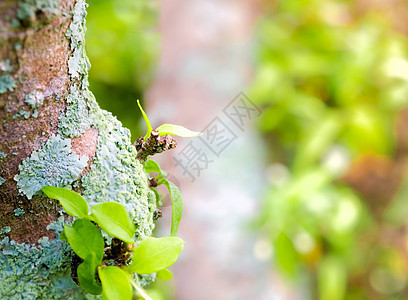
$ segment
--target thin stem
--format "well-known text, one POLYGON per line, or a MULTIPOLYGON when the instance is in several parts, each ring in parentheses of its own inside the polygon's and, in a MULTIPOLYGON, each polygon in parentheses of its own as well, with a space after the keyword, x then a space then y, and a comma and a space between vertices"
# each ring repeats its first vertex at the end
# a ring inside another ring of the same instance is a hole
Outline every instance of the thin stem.
POLYGON ((130 280, 131 283, 136 290, 138 294, 146 300, 154 300, 146 294, 145 290, 140 287, 132 280, 130 280))

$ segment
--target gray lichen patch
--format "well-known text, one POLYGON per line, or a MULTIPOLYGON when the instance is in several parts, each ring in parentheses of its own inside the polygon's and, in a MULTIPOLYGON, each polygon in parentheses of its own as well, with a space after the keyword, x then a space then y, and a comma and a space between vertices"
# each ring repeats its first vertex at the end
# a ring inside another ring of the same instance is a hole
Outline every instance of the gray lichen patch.
POLYGON ((7 60, 3 61, 0 62, 0 71, 2 71, 2 75, 0 77, 0 94, 6 93, 8 91, 13 91, 16 86, 16 83, 13 77, 9 75, 9 72, 11 72, 13 68, 10 64, 10 62, 8 58, 7 60))
POLYGON ((86 103, 86 99, 82 90, 81 92, 76 85, 73 85, 70 90, 70 94, 67 96, 66 100, 69 105, 67 106, 66 111, 60 115, 59 120, 59 125, 58 132, 68 137, 77 137, 81 135, 89 129, 91 125, 91 121, 89 117, 89 111, 86 103))
POLYGON ((76 79, 80 78, 80 76, 86 74, 90 67, 90 64, 88 59, 85 53, 85 49, 81 46, 78 46, 73 52, 71 56, 68 61, 69 75, 70 73, 71 78, 76 79))
POLYGON ((22 110, 20 111, 14 115, 13 114, 12 119, 16 119, 21 117, 25 117, 23 118, 28 119, 30 116, 31 115, 29 111, 26 111, 22 110))
POLYGON ((47 142, 41 149, 32 153, 30 157, 25 159, 19 167, 19 174, 14 177, 17 182, 17 186, 20 192, 24 193, 29 199, 44 186, 48 185, 52 186, 63 187, 78 179, 84 168, 87 166, 88 157, 81 157, 71 151, 71 140, 62 138, 58 136, 51 136, 47 142))
POLYGON ((0 177, 0 187, 6 180, 4 178, 0 177))
POLYGON ((35 109, 43 105, 44 98, 44 94, 40 91, 39 90, 35 90, 26 95, 25 99, 25 103, 29 105, 32 109, 35 109))
MULTIPOLYGON (((39 241, 39 246, 27 244, 20 244, 5 237, 0 243, 0 279, 1 283, 0 288, 0 298, 3 299, 72 299, 96 299, 95 297, 86 295, 72 280, 70 276, 71 252, 72 251, 68 244, 57 239, 50 241, 46 237, 39 241)), ((57 229, 56 234, 58 235, 63 229, 56 225, 64 223, 62 218, 48 229, 57 229)))
POLYGON ((85 33, 86 29, 85 24, 85 20, 87 13, 86 9, 88 5, 84 0, 78 0, 75 5, 71 12, 72 17, 72 21, 66 33, 66 37, 70 39, 70 46, 72 51, 79 46, 85 44, 85 33))
MULTIPOLYGON (((60 0, 23 0, 19 2, 19 8, 17 12, 17 17, 22 25, 28 26, 35 22, 39 16, 43 17, 47 20, 49 20, 51 16, 56 14, 58 11, 58 7, 60 3, 60 0)), ((18 20, 16 25, 18 24, 18 20)))
POLYGON ((0 77, 0 94, 6 93, 8 91, 13 91, 16 87, 16 83, 13 77, 12 77, 6 73, 1 76, 0 77))
MULTIPOLYGON (((85 25, 86 9, 88 5, 82 0, 76 1, 76 3, 72 11, 71 11, 73 19, 66 33, 66 37, 70 40, 70 47, 73 52, 70 57, 68 61, 68 67, 69 73, 72 79, 78 79, 82 76, 86 76, 90 67, 90 63, 88 57, 86 56, 84 44, 85 40, 85 33, 86 29, 85 25)), ((87 78, 86 81, 87 86, 87 78)))
POLYGON ((1 229, 0 230, 0 235, 3 235, 10 232, 11 230, 12 229, 8 226, 6 226, 1 229))
POLYGON ((155 208, 154 196, 147 185, 147 178, 140 163, 136 157, 137 153, 130 140, 130 131, 122 127, 121 123, 109 113, 99 108, 92 93, 88 89, 88 76, 89 62, 84 50, 85 32, 85 20, 87 4, 82 0, 77 0, 75 6, 71 12, 73 20, 69 26, 66 35, 70 40, 71 55, 68 62, 68 68, 72 83, 69 94, 66 99, 68 105, 65 112, 60 116, 58 133, 66 137, 78 137, 92 127, 98 131, 96 154, 93 158, 89 172, 81 178, 81 184, 83 189, 82 194, 90 204, 97 202, 114 201, 125 205, 137 226, 137 238, 142 238, 151 235, 154 226, 152 214, 155 208))
POLYGON ((112 115, 96 106, 94 106, 92 117, 94 124, 99 131, 97 151, 88 174, 82 177, 83 195, 86 200, 91 203, 96 202, 113 201, 121 203, 126 207, 137 226, 137 237, 140 238, 151 235, 154 226, 152 218, 152 213, 155 209, 155 205, 154 201, 149 201, 151 192, 147 185, 147 178, 140 163, 136 158, 137 154, 136 149, 132 146, 130 138, 130 131, 122 126, 120 122, 112 115))
POLYGON ((14 214, 16 217, 24 215, 25 212, 24 209, 18 208, 14 210, 14 214))
POLYGON ((4 60, 6 61, 1 61, 0 64, 0 71, 5 72, 11 72, 13 68, 10 64, 10 60, 8 59, 4 60))

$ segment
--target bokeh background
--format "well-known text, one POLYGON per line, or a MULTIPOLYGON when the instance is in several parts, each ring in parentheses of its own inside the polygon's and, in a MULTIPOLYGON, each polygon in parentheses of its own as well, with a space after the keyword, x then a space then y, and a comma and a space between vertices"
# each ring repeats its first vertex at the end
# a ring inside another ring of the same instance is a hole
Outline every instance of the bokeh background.
MULTIPOLYGON (((253 1, 249 0, 89 0, 87 50, 91 62, 90 87, 102 107, 112 112, 130 129, 134 140, 146 130, 135 100, 141 99, 154 126, 164 123, 176 123, 201 132, 216 120, 222 120, 235 139, 218 155, 213 156, 198 138, 190 140, 178 139, 178 148, 154 158, 170 173, 170 180, 179 185, 184 197, 185 209, 179 234, 186 242, 182 256, 172 268, 175 277, 169 282, 155 284, 147 290, 154 299, 198 300, 203 299, 319 299, 323 300, 358 299, 408 299, 408 184, 407 180, 408 134, 408 0, 306 0, 253 1), (225 109, 242 91, 260 112, 247 116, 241 129, 225 117, 225 109), (200 171, 191 167, 187 173, 176 162, 192 144, 210 158, 200 171)), ((170 207, 166 200, 155 234, 159 236, 168 235, 170 207)))

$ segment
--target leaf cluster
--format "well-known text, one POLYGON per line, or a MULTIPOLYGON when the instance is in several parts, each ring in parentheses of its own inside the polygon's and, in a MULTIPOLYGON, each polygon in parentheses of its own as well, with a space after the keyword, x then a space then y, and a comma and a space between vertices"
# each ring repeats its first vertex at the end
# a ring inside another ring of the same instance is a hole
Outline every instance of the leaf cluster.
POLYGON ((146 274, 158 272, 157 278, 164 280, 170 279, 173 275, 166 269, 176 261, 182 250, 184 242, 176 236, 177 230, 172 227, 172 232, 174 236, 159 238, 148 237, 135 247, 133 238, 136 229, 124 206, 115 202, 107 202, 94 205, 89 208, 88 204, 84 198, 76 192, 62 188, 46 186, 41 189, 49 198, 58 200, 66 212, 70 215, 77 218, 72 225, 65 225, 60 239, 69 243, 75 253, 84 261, 77 267, 78 284, 88 293, 96 295, 102 294, 102 299, 132 299, 132 284, 139 293, 143 295, 143 290, 134 283, 132 278, 133 273, 146 274), (102 230, 112 237, 120 240, 132 257, 131 262, 120 266, 110 265, 106 260, 108 248, 101 231, 102 230))

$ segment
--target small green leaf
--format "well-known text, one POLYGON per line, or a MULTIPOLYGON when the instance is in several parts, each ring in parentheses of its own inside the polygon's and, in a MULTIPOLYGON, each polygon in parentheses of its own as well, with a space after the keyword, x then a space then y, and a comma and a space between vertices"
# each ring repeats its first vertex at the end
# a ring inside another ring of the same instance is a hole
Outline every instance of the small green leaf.
POLYGON ((172 135, 174 135, 182 137, 194 137, 202 135, 202 133, 200 132, 192 131, 184 127, 179 125, 169 124, 163 124, 156 129, 159 133, 160 136, 163 136, 167 134, 172 135))
POLYGON ((177 186, 171 182, 166 179, 162 179, 157 183, 160 184, 164 184, 168 188, 172 204, 172 215, 171 230, 170 234, 173 236, 177 235, 178 228, 180 223, 183 211, 183 203, 181 194, 177 186))
POLYGON ((160 195, 156 189, 152 189, 155 195, 156 205, 158 206, 162 206, 163 204, 161 200, 161 199, 160 195))
POLYGON ((168 269, 164 269, 162 270, 157 272, 156 277, 158 280, 165 281, 172 279, 173 275, 168 269))
POLYGON ((97 261, 101 261, 103 256, 104 250, 104 240, 102 236, 101 231, 92 223, 88 220, 84 219, 77 219, 72 226, 65 225, 64 228, 65 235, 69 243, 74 251, 80 258, 85 259, 89 254, 94 254, 97 261))
POLYGON ((158 172, 161 178, 167 176, 167 173, 161 169, 158 163, 153 160, 149 159, 145 162, 145 163, 143 167, 146 172, 149 173, 154 172, 158 172))
POLYGON ((130 269, 133 272, 141 274, 148 274, 160 271, 169 267, 177 260, 183 248, 184 241, 177 237, 168 237, 158 238, 148 237, 140 243, 140 245, 134 250, 132 262, 130 269))
POLYGON ((148 118, 141 105, 139 100, 137 100, 137 105, 138 103, 139 109, 140 109, 145 121, 147 128, 147 132, 144 138, 145 141, 150 135, 152 130, 152 128, 151 124, 148 118))
POLYGON ((59 237, 61 241, 65 241, 68 242, 67 238, 63 229, 61 233, 60 232, 60 237, 59 237))
POLYGON ((130 244, 134 243, 133 236, 135 232, 135 227, 133 223, 130 219, 126 210, 124 206, 118 203, 114 202, 105 202, 91 207, 91 215, 94 219, 97 224, 108 234, 117 238, 125 242, 130 244))
POLYGON ((132 289, 131 285, 130 280, 126 272, 120 268, 115 266, 108 266, 104 268, 99 268, 99 276, 102 284, 103 292, 103 298, 111 300, 132 300, 132 289))
POLYGON ((78 280, 81 287, 87 292, 94 295, 98 295, 102 293, 102 287, 95 278, 96 269, 98 265, 98 263, 94 255, 95 254, 89 254, 85 260, 78 266, 77 270, 78 280))
POLYGON ((86 201, 82 196, 75 192, 67 189, 49 186, 42 187, 42 191, 50 198, 58 200, 66 212, 70 215, 80 218, 85 218, 88 214, 88 205, 86 201))

